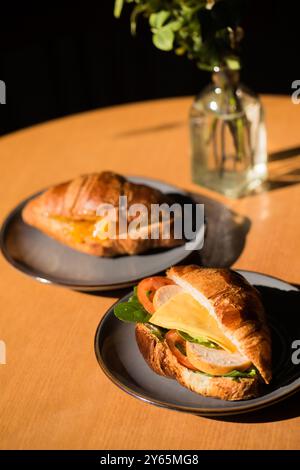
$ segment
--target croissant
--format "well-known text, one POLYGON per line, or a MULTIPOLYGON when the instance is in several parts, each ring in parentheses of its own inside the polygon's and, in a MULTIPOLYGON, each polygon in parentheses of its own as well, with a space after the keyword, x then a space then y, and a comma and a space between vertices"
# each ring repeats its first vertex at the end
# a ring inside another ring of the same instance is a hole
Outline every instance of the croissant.
MULTIPOLYGON (((123 239, 118 236, 111 238, 98 237, 94 230, 99 221, 98 210, 100 204, 109 204, 117 208, 119 203, 119 196, 127 196, 128 207, 132 204, 142 204, 150 211, 151 204, 174 203, 169 197, 158 190, 142 184, 136 184, 129 181, 124 177, 115 173, 106 171, 106 172, 82 175, 70 181, 59 184, 50 188, 27 203, 23 209, 22 216, 24 222, 40 230, 44 233, 62 243, 74 249, 91 255, 109 257, 127 254, 131 255, 141 253, 154 248, 169 248, 182 244, 183 240, 174 238, 173 230, 170 230, 170 238, 166 239, 162 237, 162 231, 160 225, 158 238, 135 238, 127 237, 123 239)), ((128 216, 128 223, 133 219, 128 216)))
POLYGON ((172 267, 166 271, 166 277, 158 276, 141 280, 136 288, 136 301, 150 316, 141 315, 137 323, 135 312, 128 308, 128 301, 118 303, 113 310, 119 320, 136 323, 135 330, 136 341, 140 352, 151 369, 159 375, 174 379, 188 389, 201 395, 232 401, 254 398, 266 390, 265 384, 269 384, 272 379, 272 339, 265 312, 259 293, 242 275, 229 269, 219 268, 204 268, 194 265, 172 267))

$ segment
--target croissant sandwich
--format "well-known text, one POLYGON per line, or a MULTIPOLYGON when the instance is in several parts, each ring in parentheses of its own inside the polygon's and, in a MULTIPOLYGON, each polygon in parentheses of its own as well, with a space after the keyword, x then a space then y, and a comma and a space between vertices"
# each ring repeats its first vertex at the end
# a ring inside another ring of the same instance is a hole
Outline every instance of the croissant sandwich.
MULTIPOLYGON (((79 176, 73 180, 52 187, 28 202, 23 210, 22 215, 24 221, 57 240, 79 251, 97 256, 113 256, 127 254, 131 255, 141 253, 153 248, 169 248, 183 243, 183 239, 175 239, 171 229, 169 238, 163 238, 160 223, 158 229, 159 234, 157 238, 147 237, 132 238, 128 236, 124 238, 119 236, 106 238, 99 235, 99 224, 103 221, 99 215, 98 207, 108 205, 116 208, 118 213, 119 196, 126 196, 128 207, 134 204, 142 204, 148 210, 152 204, 173 204, 171 198, 156 189, 145 185, 132 183, 122 176, 111 172, 104 172, 79 176)), ((146 222, 146 230, 150 230, 152 222, 146 222)), ((128 224, 135 216, 128 216, 128 224)))
POLYGON ((147 363, 157 374, 177 380, 181 385, 201 395, 228 400, 242 400, 259 396, 263 383, 268 384, 272 378, 271 361, 271 341, 263 307, 258 292, 237 272, 227 269, 202 268, 192 265, 172 267, 168 270, 165 277, 158 276, 142 280, 138 285, 133 296, 125 303, 120 303, 115 307, 114 314, 121 320, 135 322, 136 339, 139 349, 147 363))

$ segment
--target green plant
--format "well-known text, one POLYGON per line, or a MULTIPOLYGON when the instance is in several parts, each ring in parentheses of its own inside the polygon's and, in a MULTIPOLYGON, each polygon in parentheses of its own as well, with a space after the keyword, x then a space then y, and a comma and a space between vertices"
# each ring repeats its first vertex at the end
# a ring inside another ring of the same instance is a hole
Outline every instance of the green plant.
POLYGON ((253 153, 250 136, 250 124, 246 115, 243 111, 242 104, 237 92, 238 81, 235 79, 236 73, 240 68, 239 48, 243 33, 240 23, 246 0, 115 0, 114 15, 119 18, 125 4, 130 4, 131 10, 131 32, 135 35, 137 27, 137 20, 140 16, 147 20, 151 30, 153 43, 158 48, 164 51, 174 50, 176 54, 182 55, 186 54, 188 58, 194 60, 198 67, 203 70, 219 72, 219 85, 222 89, 223 104, 222 108, 229 114, 235 115, 230 121, 224 121, 218 115, 214 119, 211 126, 208 142, 212 147, 215 160, 219 170, 220 177, 223 177, 225 167, 227 159, 225 138, 226 128, 228 128, 233 141, 233 146, 235 150, 234 161, 235 166, 244 159, 253 160, 253 153), (218 131, 220 135, 220 150, 218 150, 218 131))
POLYGON ((131 8, 131 33, 136 34, 138 16, 142 16, 148 21, 152 34, 153 43, 159 49, 166 51, 174 50, 178 55, 186 54, 188 58, 194 60, 200 69, 213 70, 217 68, 225 68, 237 71, 240 67, 239 46, 243 33, 240 23, 241 15, 245 0, 115 0, 114 16, 119 17, 125 3, 130 4, 131 8))

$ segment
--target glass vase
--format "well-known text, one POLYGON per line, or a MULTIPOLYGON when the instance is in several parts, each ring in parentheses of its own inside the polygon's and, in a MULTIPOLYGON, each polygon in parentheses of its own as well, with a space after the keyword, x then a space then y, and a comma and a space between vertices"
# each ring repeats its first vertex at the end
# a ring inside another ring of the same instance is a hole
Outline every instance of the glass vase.
POLYGON ((213 74, 212 84, 207 87, 196 98, 191 108, 190 115, 190 127, 192 162, 192 177, 194 182, 234 198, 243 196, 259 186, 267 178, 267 157, 266 134, 263 109, 259 98, 240 83, 238 72, 222 70, 213 74))

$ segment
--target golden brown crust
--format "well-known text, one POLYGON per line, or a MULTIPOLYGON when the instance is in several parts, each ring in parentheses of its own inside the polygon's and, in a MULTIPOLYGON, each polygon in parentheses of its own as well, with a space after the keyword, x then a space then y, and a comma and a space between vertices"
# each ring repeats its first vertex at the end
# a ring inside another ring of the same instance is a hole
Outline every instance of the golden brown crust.
POLYGON ((227 377, 210 377, 200 373, 196 373, 188 369, 180 364, 172 353, 165 341, 161 341, 154 335, 150 331, 144 324, 140 323, 136 325, 136 340, 141 353, 151 369, 158 374, 177 380, 183 386, 197 393, 202 395, 231 401, 248 399, 258 396, 261 384, 258 377, 250 378, 244 378, 240 380, 233 380, 227 377))
POLYGON ((174 378, 174 373, 172 369, 172 364, 168 355, 172 354, 168 348, 166 348, 165 343, 159 341, 157 337, 151 333, 149 329, 142 323, 138 323, 136 326, 136 338, 138 346, 144 358, 148 364, 157 374, 168 377, 174 378))
POLYGON ((258 370, 266 383, 269 383, 272 377, 271 360, 271 339, 269 329, 267 325, 263 306, 257 290, 248 283, 245 278, 236 272, 229 269, 222 269, 202 268, 193 265, 189 266, 181 266, 173 267, 168 271, 167 276, 172 278, 176 283, 176 278, 185 282, 208 299, 214 310, 217 319, 225 334, 237 344, 240 351, 248 357, 258 370))
MULTIPOLYGON (((159 239, 135 239, 131 238, 110 240, 98 240, 90 235, 74 238, 71 228, 74 222, 96 222, 97 210, 100 204, 111 204, 117 208, 119 201, 119 196, 127 196, 128 206, 135 203, 144 204, 149 210, 152 203, 161 204, 165 202, 170 202, 169 198, 157 190, 147 186, 131 183, 121 176, 111 172, 103 172, 98 174, 83 175, 71 181, 54 186, 27 203, 23 210, 22 215, 24 221, 42 231, 53 238, 79 251, 98 256, 112 256, 126 254, 137 254, 153 248, 168 248, 181 244, 183 240, 157 238, 159 239)), ((127 221, 130 222, 130 216, 127 221)))

